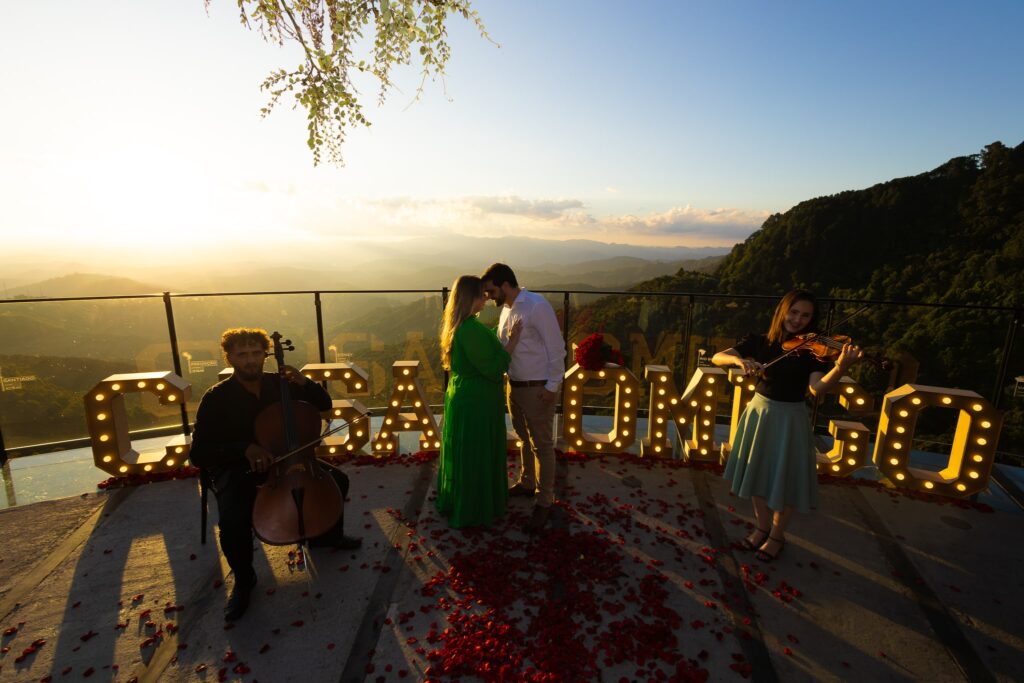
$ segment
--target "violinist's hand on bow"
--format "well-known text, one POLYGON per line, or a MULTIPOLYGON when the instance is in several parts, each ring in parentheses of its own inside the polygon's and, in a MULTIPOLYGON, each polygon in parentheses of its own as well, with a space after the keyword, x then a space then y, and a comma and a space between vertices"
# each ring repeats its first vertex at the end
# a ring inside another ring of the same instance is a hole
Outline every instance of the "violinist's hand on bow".
POLYGON ((282 372, 285 378, 290 382, 299 386, 305 385, 308 380, 303 374, 292 366, 284 365, 282 368, 282 372))
POLYGON ((845 344, 842 349, 836 364, 844 371, 858 361, 863 357, 863 352, 859 346, 852 344, 845 344))
POLYGON ((261 446, 252 442, 246 449, 245 456, 249 463, 251 471, 257 473, 261 473, 266 472, 271 463, 274 455, 261 446))
POLYGON ((737 367, 743 370, 745 376, 757 375, 763 368, 762 364, 754 360, 743 358, 737 358, 736 363, 737 367))

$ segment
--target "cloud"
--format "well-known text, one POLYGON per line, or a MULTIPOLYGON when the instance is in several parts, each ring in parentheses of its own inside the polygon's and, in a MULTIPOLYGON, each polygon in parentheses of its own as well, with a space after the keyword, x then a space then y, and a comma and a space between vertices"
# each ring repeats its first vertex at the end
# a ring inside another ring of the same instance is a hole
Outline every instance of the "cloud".
POLYGON ((627 215, 606 217, 600 221, 612 230, 630 233, 641 233, 649 235, 674 236, 710 236, 743 239, 759 228, 771 213, 767 211, 752 212, 736 209, 722 208, 710 210, 695 209, 689 205, 681 207, 674 207, 659 213, 653 213, 643 216, 627 215))
POLYGON ((568 212, 575 213, 583 209, 584 205, 582 201, 575 199, 545 199, 529 200, 516 196, 487 196, 469 198, 465 200, 469 206, 485 214, 500 214, 521 216, 541 221, 562 220, 568 212))

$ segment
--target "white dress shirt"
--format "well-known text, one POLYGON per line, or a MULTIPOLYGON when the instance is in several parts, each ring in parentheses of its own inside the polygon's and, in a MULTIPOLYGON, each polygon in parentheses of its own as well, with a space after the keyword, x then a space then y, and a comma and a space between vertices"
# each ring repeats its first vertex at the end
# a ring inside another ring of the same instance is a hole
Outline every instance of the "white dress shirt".
POLYGON ((553 393, 558 391, 564 375, 565 346, 561 331, 552 306, 544 297, 522 288, 511 306, 502 306, 497 331, 502 344, 507 343, 510 330, 517 321, 522 320, 522 329, 518 343, 511 355, 508 375, 511 380, 522 381, 546 380, 545 388, 553 393))

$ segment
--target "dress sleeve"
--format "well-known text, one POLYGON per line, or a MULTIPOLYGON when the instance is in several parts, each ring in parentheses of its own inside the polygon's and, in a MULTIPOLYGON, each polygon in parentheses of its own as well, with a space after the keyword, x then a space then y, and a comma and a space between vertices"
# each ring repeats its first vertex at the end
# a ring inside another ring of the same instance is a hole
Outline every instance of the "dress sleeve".
POLYGON ((507 371, 510 360, 510 356, 504 349, 496 336, 487 328, 477 321, 473 320, 467 320, 457 329, 454 343, 460 345, 469 363, 486 379, 496 382, 500 382, 503 374, 507 371))

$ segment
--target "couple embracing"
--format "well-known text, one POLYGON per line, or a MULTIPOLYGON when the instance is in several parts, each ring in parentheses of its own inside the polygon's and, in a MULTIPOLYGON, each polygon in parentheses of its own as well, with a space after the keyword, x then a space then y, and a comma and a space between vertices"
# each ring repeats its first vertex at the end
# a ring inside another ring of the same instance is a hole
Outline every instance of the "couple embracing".
POLYGON ((464 275, 456 279, 444 310, 441 334, 442 365, 451 372, 445 398, 436 506, 452 527, 488 526, 505 513, 508 495, 535 498, 535 503, 526 530, 534 534, 547 524, 554 499, 555 461, 552 425, 564 371, 565 345, 553 308, 543 297, 520 287, 510 266, 496 262, 480 277, 464 275), (522 443, 520 480, 509 490, 506 472, 506 432, 504 410, 506 399, 515 432, 522 443), (486 327, 476 318, 489 298, 501 309, 497 330, 486 327))

